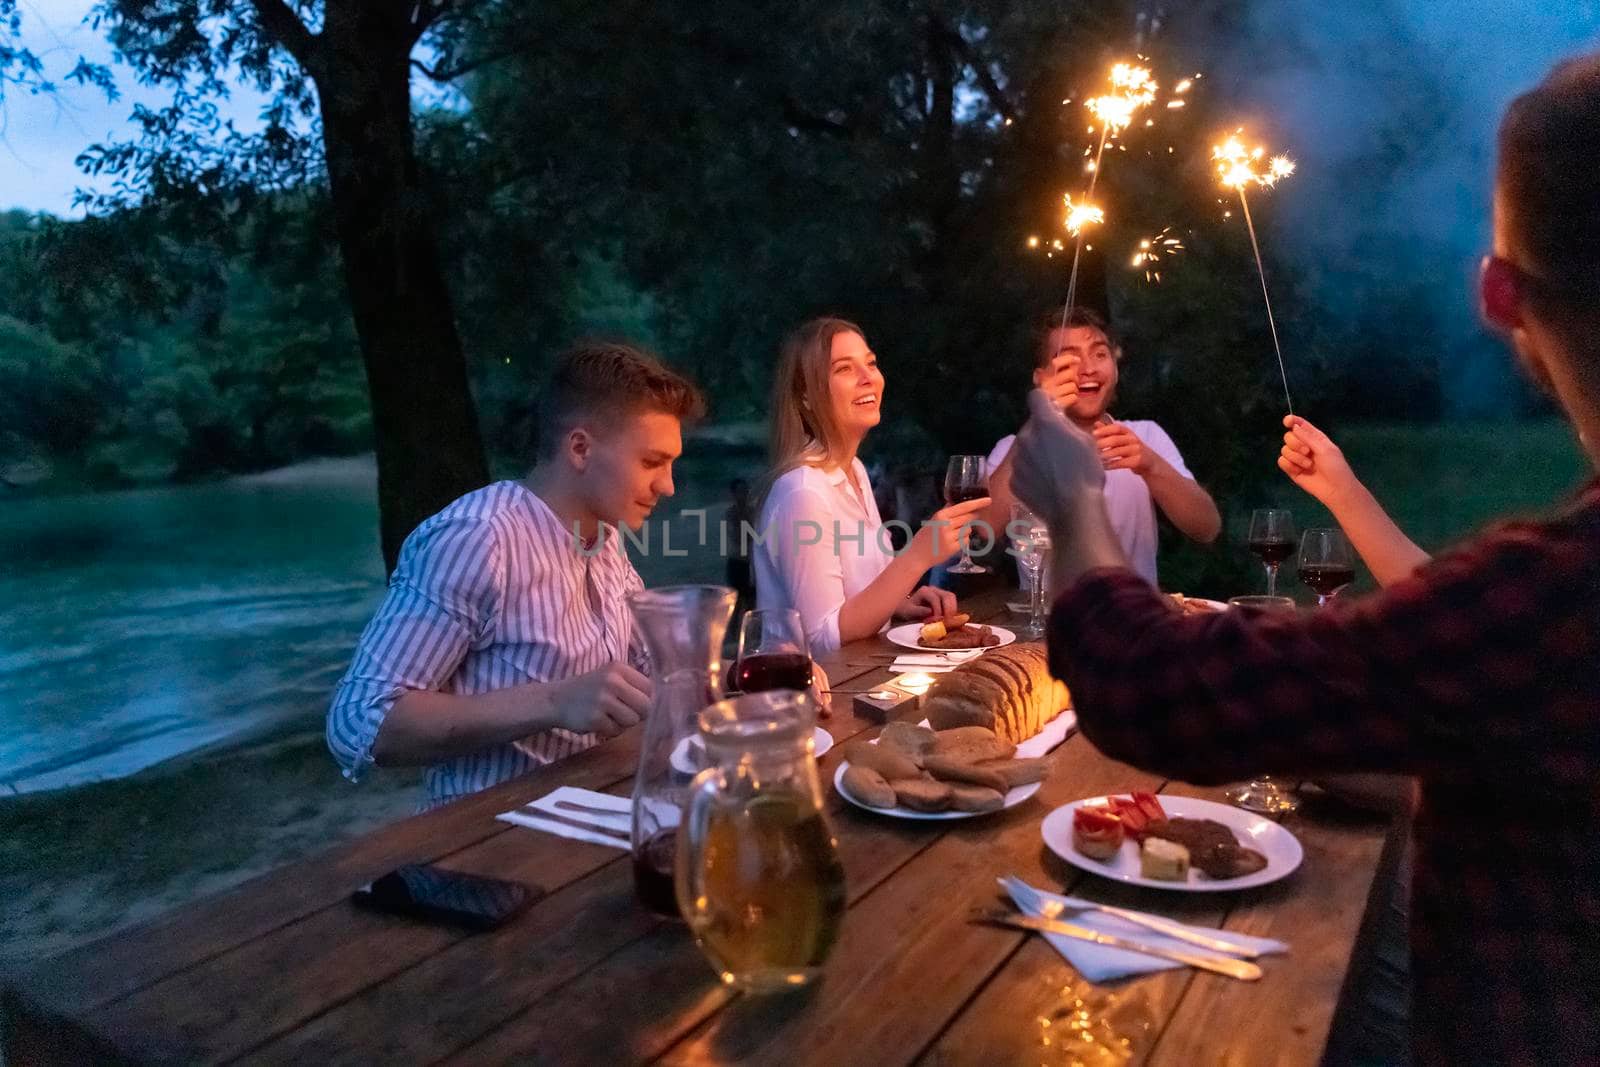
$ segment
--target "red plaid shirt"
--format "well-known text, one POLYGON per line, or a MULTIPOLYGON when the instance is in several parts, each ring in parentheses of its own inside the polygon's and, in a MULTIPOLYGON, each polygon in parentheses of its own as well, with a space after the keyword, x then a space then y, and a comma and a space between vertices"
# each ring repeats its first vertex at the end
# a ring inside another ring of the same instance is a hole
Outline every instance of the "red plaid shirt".
POLYGON ((1089 573, 1057 601, 1050 624, 1051 667, 1072 689, 1083 733, 1109 756, 1198 784, 1220 784, 1263 772, 1290 775, 1368 771, 1416 775, 1421 782, 1412 901, 1415 1049, 1419 1063, 1600 1063, 1600 483, 1597 478, 1566 510, 1545 521, 1510 524, 1491 530, 1379 594, 1303 615, 1184 615, 1132 573, 1121 569, 1089 573))

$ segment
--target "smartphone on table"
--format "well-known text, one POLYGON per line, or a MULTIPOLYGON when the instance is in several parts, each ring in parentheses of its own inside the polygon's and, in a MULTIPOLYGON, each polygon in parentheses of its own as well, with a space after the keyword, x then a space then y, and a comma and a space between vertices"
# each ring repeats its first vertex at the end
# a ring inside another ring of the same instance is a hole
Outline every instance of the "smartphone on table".
POLYGON ((409 917, 464 926, 474 930, 493 929, 525 909, 535 898, 535 893, 522 883, 467 874, 430 865, 405 865, 354 891, 351 899, 357 906, 409 917))

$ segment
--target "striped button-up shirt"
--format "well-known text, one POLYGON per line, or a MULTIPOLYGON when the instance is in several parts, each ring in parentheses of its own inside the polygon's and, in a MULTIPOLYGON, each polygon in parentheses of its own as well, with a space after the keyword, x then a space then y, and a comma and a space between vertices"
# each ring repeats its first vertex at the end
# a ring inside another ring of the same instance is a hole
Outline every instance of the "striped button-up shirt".
MULTIPOLYGON (((606 529, 598 547, 588 552, 539 497, 518 481, 502 481, 467 494, 421 524, 406 540, 383 603, 360 639, 352 665, 339 684, 327 717, 327 743, 349 778, 357 779, 371 762, 371 748, 388 709, 409 689, 472 695, 529 683, 561 681, 621 660, 648 671, 648 658, 634 629, 626 598, 644 587, 614 530, 606 529)), ((596 736, 552 729, 427 767, 425 807, 434 807, 594 745, 596 736)))

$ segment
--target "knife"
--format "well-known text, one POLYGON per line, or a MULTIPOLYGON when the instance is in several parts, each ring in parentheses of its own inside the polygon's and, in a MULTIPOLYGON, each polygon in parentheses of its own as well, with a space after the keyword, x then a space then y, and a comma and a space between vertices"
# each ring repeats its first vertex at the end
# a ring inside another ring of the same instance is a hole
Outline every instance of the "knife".
POLYGON ((974 915, 974 921, 1060 935, 1106 946, 1169 960, 1245 981, 1257 981, 1264 974, 1258 965, 1243 960, 1159 947, 1103 933, 1071 923, 1006 912, 984 911, 974 915))

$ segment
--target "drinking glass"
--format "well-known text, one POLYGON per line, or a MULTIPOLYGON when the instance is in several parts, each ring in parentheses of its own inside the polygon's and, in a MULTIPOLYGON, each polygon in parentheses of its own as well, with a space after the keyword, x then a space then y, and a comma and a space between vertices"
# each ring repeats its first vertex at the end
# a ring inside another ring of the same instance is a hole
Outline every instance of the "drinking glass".
POLYGON ((1031 639, 1044 636, 1046 607, 1044 577, 1051 547, 1050 531, 1042 520, 1023 504, 1013 504, 1010 530, 1021 576, 1029 596, 1029 622, 1023 633, 1031 639))
MULTIPOLYGON (((948 465, 943 487, 945 502, 947 506, 987 496, 987 480, 986 457, 973 455, 958 455, 951 458, 948 465)), ((972 561, 966 538, 962 538, 961 561, 947 569, 949 573, 970 574, 985 573, 987 568, 972 561)))
POLYGON ((758 609, 747 612, 741 622, 731 689, 745 693, 762 692, 774 689, 810 690, 813 679, 813 665, 801 617, 795 609, 758 609))
POLYGON ((1350 545, 1341 530, 1334 528, 1314 528, 1306 531, 1302 539, 1298 564, 1299 579, 1316 593, 1319 608, 1324 606, 1353 581, 1355 576, 1354 560, 1350 545))
MULTIPOLYGON (((1229 789, 1224 796, 1234 805, 1259 814, 1274 815, 1292 813, 1298 806, 1298 800, 1269 775, 1260 775, 1241 785, 1229 789)), ((1289 597, 1269 596, 1242 596, 1230 598, 1229 603, 1235 610, 1253 610, 1291 612, 1295 611, 1295 604, 1289 597)))
POLYGON ((1280 564, 1295 551, 1295 532, 1291 513, 1284 509, 1256 509, 1252 514, 1248 536, 1248 549, 1260 559, 1267 571, 1268 583, 1268 595, 1276 595, 1276 580, 1280 564))

